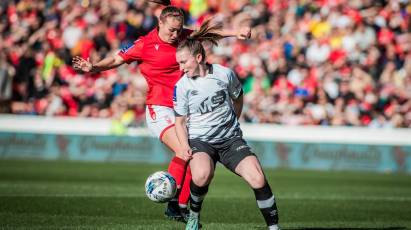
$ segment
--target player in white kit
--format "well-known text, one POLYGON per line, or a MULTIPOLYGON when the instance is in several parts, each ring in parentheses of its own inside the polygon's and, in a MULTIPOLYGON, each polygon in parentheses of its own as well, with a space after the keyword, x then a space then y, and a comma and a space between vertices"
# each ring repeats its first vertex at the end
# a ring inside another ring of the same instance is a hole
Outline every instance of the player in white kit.
POLYGON ((192 180, 190 186, 190 215, 185 229, 199 229, 199 215, 203 200, 208 190, 208 186, 212 179, 217 160, 230 170, 243 178, 251 187, 254 191, 258 206, 264 218, 269 229, 278 229, 278 214, 275 199, 258 160, 255 155, 242 137, 242 133, 238 120, 242 111, 243 99, 243 93, 241 84, 232 70, 217 64, 206 64, 206 56, 201 41, 209 41, 215 44, 222 37, 216 32, 219 26, 206 23, 198 31, 193 33, 183 42, 179 44, 176 55, 177 61, 184 75, 176 84, 173 97, 176 119, 175 123, 177 135, 182 147, 181 154, 191 158, 189 163, 192 171, 192 180))

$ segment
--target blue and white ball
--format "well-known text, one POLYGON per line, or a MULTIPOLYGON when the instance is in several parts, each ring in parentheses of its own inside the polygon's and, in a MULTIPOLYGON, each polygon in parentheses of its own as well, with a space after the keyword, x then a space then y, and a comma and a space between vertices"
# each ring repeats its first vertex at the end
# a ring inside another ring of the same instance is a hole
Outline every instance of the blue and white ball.
POLYGON ((147 197, 151 200, 155 202, 162 203, 168 202, 169 201, 176 195, 177 189, 176 181, 175 180, 171 174, 165 171, 158 171, 149 176, 146 181, 145 186, 145 190, 147 197))

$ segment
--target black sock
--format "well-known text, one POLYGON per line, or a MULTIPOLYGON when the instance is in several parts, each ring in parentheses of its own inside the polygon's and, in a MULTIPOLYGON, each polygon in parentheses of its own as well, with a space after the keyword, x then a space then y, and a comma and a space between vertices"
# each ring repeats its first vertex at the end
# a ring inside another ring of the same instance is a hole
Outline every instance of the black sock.
POLYGON ((190 210, 194 212, 199 213, 201 210, 201 208, 204 198, 208 191, 208 185, 201 187, 197 186, 192 180, 190 183, 190 210))
POLYGON ((171 199, 168 203, 168 209, 172 209, 177 211, 179 209, 178 198, 175 198, 171 199))
POLYGON ((278 224, 278 212, 274 196, 268 183, 266 182, 264 186, 261 188, 257 189, 253 189, 254 191, 258 206, 266 222, 267 226, 272 226, 270 225, 278 224))

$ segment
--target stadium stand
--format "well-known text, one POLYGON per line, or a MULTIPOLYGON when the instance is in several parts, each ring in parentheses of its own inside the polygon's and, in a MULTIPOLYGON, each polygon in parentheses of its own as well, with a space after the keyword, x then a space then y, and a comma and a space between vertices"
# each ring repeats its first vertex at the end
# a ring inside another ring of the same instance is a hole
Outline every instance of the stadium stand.
MULTIPOLYGON (((213 16, 228 28, 240 23, 250 23, 254 30, 250 41, 223 40, 218 47, 209 47, 208 54, 211 62, 222 64, 234 69, 243 83, 245 92, 245 106, 242 119, 250 123, 266 123, 298 125, 393 127, 411 127, 411 44, 410 23, 411 3, 405 0, 377 1, 318 0, 314 1, 281 0, 228 1, 191 1, 177 0, 172 3, 185 9, 187 16, 186 25, 194 29, 205 18, 213 16)), ((96 61, 129 45, 156 26, 159 6, 141 1, 106 0, 90 1, 75 1, 71 0, 55 1, 3 0, 0 4, 0 113, 105 118, 120 120, 130 126, 140 126, 144 121, 145 95, 146 85, 136 63, 98 74, 81 75, 73 71, 70 59, 76 55, 96 61)))

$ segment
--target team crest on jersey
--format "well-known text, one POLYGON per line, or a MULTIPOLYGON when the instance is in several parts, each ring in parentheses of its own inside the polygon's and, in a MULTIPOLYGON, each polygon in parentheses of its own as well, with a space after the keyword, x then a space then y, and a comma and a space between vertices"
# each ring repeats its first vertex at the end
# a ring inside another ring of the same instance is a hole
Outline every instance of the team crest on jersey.
POLYGON ((193 90, 189 93, 193 96, 195 96, 199 94, 198 90, 193 90))

